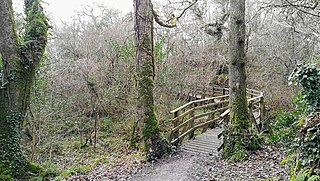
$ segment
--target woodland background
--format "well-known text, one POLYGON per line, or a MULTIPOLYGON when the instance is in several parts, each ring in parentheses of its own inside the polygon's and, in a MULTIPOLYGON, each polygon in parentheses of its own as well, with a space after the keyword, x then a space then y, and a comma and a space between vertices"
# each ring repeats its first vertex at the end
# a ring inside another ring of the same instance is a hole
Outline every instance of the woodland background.
MULTIPOLYGON (((115 169, 124 165, 130 167, 140 163, 144 154, 142 150, 130 148, 131 134, 139 134, 139 128, 132 132, 132 128, 136 123, 136 113, 137 96, 136 87, 134 34, 132 13, 122 15, 120 11, 97 4, 85 6, 82 11, 75 14, 71 20, 58 24, 51 24, 49 40, 45 56, 38 71, 33 89, 28 121, 24 122, 23 139, 25 153, 29 159, 46 167, 49 175, 60 175, 61 178, 88 172, 102 164, 107 169, 115 169), (101 13, 94 13, 97 8, 101 13)), ((247 59, 246 70, 248 87, 264 92, 269 121, 273 123, 280 112, 293 110, 292 98, 301 89, 287 83, 292 71, 300 64, 310 61, 318 61, 320 56, 320 41, 319 6, 311 7, 314 2, 310 0, 301 1, 273 0, 247 0, 246 24, 247 28, 247 43, 246 47, 247 59), (291 4, 301 4, 296 6, 291 4)), ((154 93, 157 116, 162 134, 166 136, 171 123, 167 121, 172 117, 168 112, 188 100, 179 99, 179 92, 212 85, 228 86, 227 38, 228 28, 226 17, 228 3, 224 0, 202 0, 191 7, 177 23, 177 27, 168 29, 155 25, 155 39, 156 69, 154 93)), ((171 19, 168 15, 181 13, 191 2, 185 1, 168 1, 166 2, 154 2, 154 8, 161 17, 171 19)), ((22 14, 16 14, 17 31, 23 31, 22 14)))

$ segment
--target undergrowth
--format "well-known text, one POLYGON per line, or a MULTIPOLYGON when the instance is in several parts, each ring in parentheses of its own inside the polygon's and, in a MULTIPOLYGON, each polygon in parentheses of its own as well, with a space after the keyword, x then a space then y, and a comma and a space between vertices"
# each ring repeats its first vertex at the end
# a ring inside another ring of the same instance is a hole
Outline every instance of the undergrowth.
POLYGON ((292 112, 281 112, 272 125, 272 129, 273 135, 270 136, 269 143, 274 143, 281 144, 287 147, 288 156, 283 160, 281 164, 285 164, 290 170, 290 181, 315 181, 320 180, 320 106, 320 83, 319 85, 320 77, 320 69, 313 63, 307 63, 296 68, 291 75, 290 78, 293 84, 302 87, 302 91, 293 99, 296 107, 292 112))

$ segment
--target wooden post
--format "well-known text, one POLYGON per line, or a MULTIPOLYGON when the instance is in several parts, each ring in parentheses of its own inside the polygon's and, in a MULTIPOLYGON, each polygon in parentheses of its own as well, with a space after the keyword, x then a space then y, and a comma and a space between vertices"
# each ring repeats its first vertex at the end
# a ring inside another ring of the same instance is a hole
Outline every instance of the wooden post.
MULTIPOLYGON (((206 125, 202 131, 203 134, 207 129, 209 127, 211 129, 213 129, 214 128, 216 123, 210 123, 207 127, 206 125)), ((215 118, 215 113, 208 115, 208 117, 207 121, 212 120, 215 118)), ((212 106, 211 111, 215 110, 216 108, 217 110, 217 106, 212 106)), ((214 87, 212 87, 213 91, 212 92, 212 97, 214 97, 214 87)), ((215 99, 213 99, 212 98, 211 103, 215 103, 215 99)))
MULTIPOLYGON (((229 93, 227 89, 225 88, 223 88, 223 96, 230 94, 229 93)), ((227 106, 228 106, 229 103, 228 102, 226 103, 221 104, 221 108, 227 106)), ((229 97, 225 97, 220 100, 223 101, 230 99, 229 98, 229 97)))
POLYGON ((222 119, 223 119, 222 124, 222 130, 223 128, 222 134, 219 134, 219 138, 220 140, 221 136, 223 136, 222 143, 218 148, 218 150, 216 151, 220 152, 220 151, 224 146, 224 141, 227 136, 228 138, 228 134, 230 134, 231 133, 229 127, 229 123, 230 115, 228 112, 228 114, 223 116, 222 119))
POLYGON ((265 112, 264 97, 262 92, 262 97, 260 99, 260 104, 259 102, 260 106, 259 104, 260 108, 260 121, 261 129, 263 128, 267 128, 269 131, 269 122, 265 121, 265 112))
MULTIPOLYGON (((172 133, 171 138, 169 140, 171 141, 177 139, 179 136, 179 130, 176 130, 176 131, 172 133)), ((174 120, 173 124, 174 126, 175 129, 179 124, 180 122, 180 120, 174 120)), ((174 118, 177 118, 179 115, 179 111, 175 111, 177 112, 174 112, 174 118)), ((178 142, 173 145, 177 146, 178 144, 178 142)))
POLYGON ((249 109, 248 114, 249 112, 249 119, 250 119, 252 123, 252 127, 253 126, 258 130, 256 131, 260 132, 260 129, 257 123, 253 113, 254 106, 253 102, 249 102, 248 109, 249 109))
POLYGON ((203 87, 202 92, 201 99, 205 99, 206 97, 206 91, 205 87, 203 87))
MULTIPOLYGON (((193 118, 194 116, 194 109, 192 108, 196 107, 195 103, 193 103, 190 105, 190 109, 193 109, 191 110, 189 116, 190 114, 189 118, 193 118)), ((194 120, 190 121, 189 129, 193 129, 195 125, 194 120)), ((189 135, 189 139, 193 138, 194 136, 194 131, 195 130, 191 131, 189 135)))
POLYGON ((211 96, 214 97, 215 96, 214 93, 215 89, 213 85, 212 87, 212 92, 211 96))
POLYGON ((253 106, 252 102, 248 102, 248 111, 250 119, 252 123, 252 126, 254 126, 254 121, 255 123, 254 119, 253 112, 252 113, 253 107, 253 106))

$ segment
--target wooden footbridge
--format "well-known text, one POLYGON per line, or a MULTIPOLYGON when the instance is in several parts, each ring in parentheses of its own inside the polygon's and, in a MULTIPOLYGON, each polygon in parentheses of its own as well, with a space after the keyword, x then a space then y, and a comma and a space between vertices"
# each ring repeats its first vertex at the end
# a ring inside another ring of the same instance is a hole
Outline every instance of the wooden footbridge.
MULTIPOLYGON (((190 102, 169 112, 174 116, 172 120, 173 126, 169 136, 169 140, 172 145, 178 146, 182 145, 182 150, 195 153, 213 155, 217 154, 223 145, 221 138, 224 129, 227 125, 229 120, 229 88, 221 88, 215 87, 213 88, 196 89, 193 93, 187 93, 187 95, 191 100, 190 102)), ((253 126, 259 133, 263 128, 264 112, 264 98, 263 93, 252 89, 247 89, 247 96, 249 116, 253 126)))

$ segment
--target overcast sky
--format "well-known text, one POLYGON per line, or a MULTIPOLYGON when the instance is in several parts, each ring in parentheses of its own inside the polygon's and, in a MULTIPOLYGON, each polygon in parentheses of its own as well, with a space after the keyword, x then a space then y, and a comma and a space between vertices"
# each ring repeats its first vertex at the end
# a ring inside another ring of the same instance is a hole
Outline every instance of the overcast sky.
MULTIPOLYGON (((75 11, 80 11, 84 5, 91 5, 94 3, 102 4, 109 8, 112 8, 117 9, 123 12, 123 14, 127 13, 133 10, 133 0, 44 0, 44 1, 43 5, 48 12, 52 15, 54 21, 58 22, 62 20, 66 21, 73 15, 75 15, 75 11)), ((21 12, 22 10, 23 4, 23 0, 13 0, 15 10, 21 12)))

